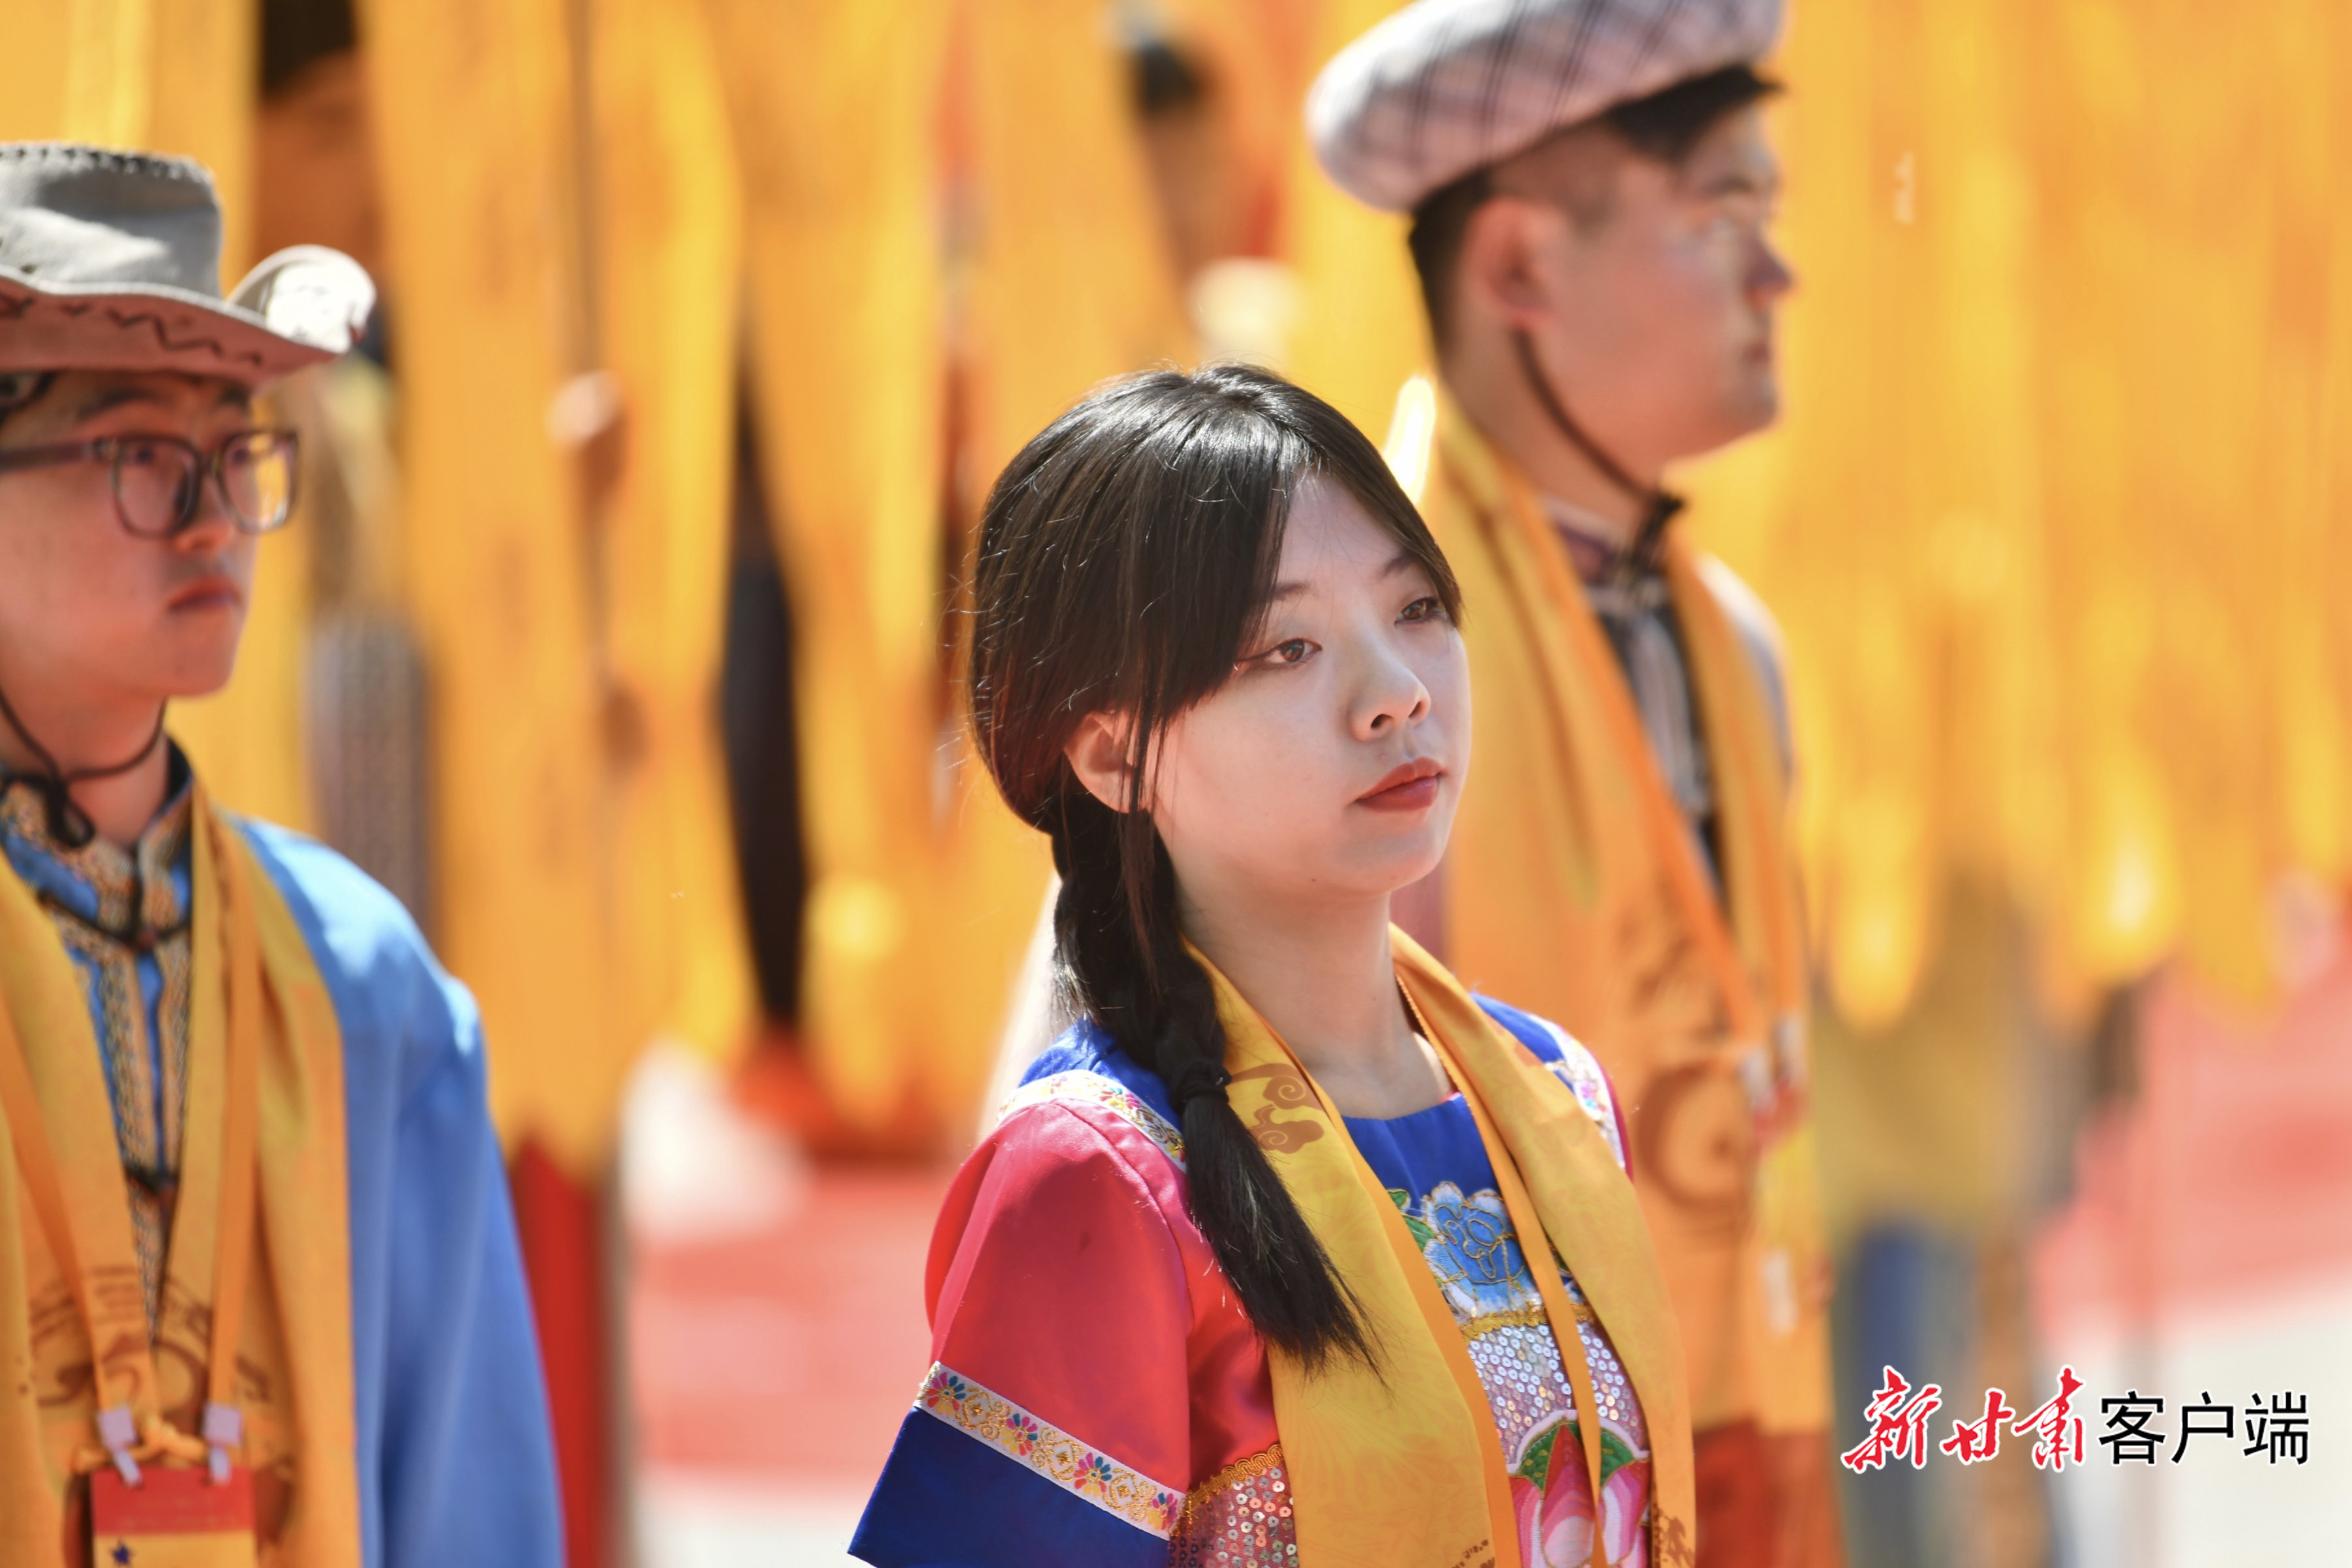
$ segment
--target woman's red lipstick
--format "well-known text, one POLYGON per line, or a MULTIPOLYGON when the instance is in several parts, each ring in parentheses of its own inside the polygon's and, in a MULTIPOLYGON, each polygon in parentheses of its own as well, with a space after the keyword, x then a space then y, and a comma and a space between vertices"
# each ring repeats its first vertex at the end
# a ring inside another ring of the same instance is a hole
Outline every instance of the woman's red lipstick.
POLYGON ((1415 811, 1433 804, 1444 770, 1432 758, 1418 758, 1393 769, 1355 803, 1378 810, 1391 811, 1415 811))

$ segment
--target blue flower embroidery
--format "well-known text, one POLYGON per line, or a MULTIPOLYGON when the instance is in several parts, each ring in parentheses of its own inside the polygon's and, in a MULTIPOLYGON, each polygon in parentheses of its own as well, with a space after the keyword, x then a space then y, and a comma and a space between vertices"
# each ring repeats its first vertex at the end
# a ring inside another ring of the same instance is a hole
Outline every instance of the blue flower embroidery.
POLYGON ((1423 1198, 1413 1232, 1456 1318, 1465 1323, 1495 1313, 1541 1309, 1541 1299, 1498 1192, 1487 1188, 1467 1197, 1454 1183, 1442 1182, 1423 1198))

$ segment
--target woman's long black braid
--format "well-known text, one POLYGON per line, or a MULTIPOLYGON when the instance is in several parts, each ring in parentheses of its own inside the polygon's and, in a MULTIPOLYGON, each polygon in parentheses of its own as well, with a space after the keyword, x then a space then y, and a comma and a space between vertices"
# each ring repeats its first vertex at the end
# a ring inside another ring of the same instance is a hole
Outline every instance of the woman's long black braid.
POLYGON ((1189 1204, 1255 1329, 1266 1340, 1315 1369, 1335 1353, 1373 1363, 1372 1346, 1359 1304, 1225 1093, 1225 1037, 1209 976, 1183 947, 1177 916, 1173 870, 1147 814, 1116 814, 1081 789, 1066 789, 1055 801, 1046 825, 1062 883, 1054 915, 1057 946, 1080 1004, 1128 1055, 1168 1084, 1183 1135, 1189 1204), (1140 876, 1122 870, 1131 860, 1143 862, 1140 876))

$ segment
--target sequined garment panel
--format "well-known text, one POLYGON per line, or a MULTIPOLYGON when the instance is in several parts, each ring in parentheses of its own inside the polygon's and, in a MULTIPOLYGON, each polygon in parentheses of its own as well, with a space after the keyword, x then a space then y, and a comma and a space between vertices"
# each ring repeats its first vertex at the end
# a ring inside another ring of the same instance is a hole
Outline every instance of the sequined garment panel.
MULTIPOLYGON (((1508 1468, 1517 1471, 1538 1439, 1559 1424, 1575 1422, 1573 1396, 1549 1323, 1517 1321, 1499 1315, 1463 1323, 1469 1351, 1495 1417, 1508 1468)), ((1596 1403, 1604 1422, 1626 1433, 1637 1452, 1648 1451, 1646 1427, 1623 1370, 1603 1330, 1584 1317, 1571 1281, 1570 1291, 1580 1310, 1578 1328, 1593 1380, 1596 1403)))
POLYGON ((184 785, 129 851, 102 839, 72 850, 50 838, 39 802, 30 790, 12 789, 0 799, 0 844, 14 869, 39 896, 76 967, 101 1053, 130 1201, 133 1239, 152 1326, 159 1312, 184 1122, 192 977, 189 925, 191 792, 184 785))
MULTIPOLYGON (((1466 1195, 1452 1182, 1443 1182, 1417 1202, 1403 1193, 1392 1192, 1465 1337, 1495 1416, 1507 1462, 1516 1469, 1537 1439, 1558 1423, 1574 1420, 1573 1397, 1536 1283, 1498 1194, 1488 1188, 1466 1195)), ((1577 1315, 1579 1333, 1590 1365, 1601 1416, 1628 1435, 1636 1451, 1647 1451, 1646 1428, 1621 1363, 1574 1281, 1556 1255, 1551 1259, 1577 1315)))
MULTIPOLYGON (((1604 1561, 1613 1568, 1642 1568, 1646 1559, 1650 1458, 1646 1424, 1622 1364, 1575 1279, 1542 1237, 1525 1248, 1496 1186, 1494 1166, 1468 1104, 1458 1095, 1422 1112, 1387 1120, 1349 1119, 1350 1135, 1388 1192, 1459 1327, 1488 1404, 1507 1467, 1524 1562, 1536 1563, 1604 1561), (1535 1270, 1556 1270, 1592 1378, 1600 1431, 1590 1435, 1600 1462, 1597 1490, 1587 1467, 1585 1438, 1535 1270), (1596 1531, 1604 1552, 1591 1553, 1596 1531)), ((1614 1110, 1605 1080, 1582 1048, 1548 1026, 1532 1040, 1534 1020, 1523 1019, 1514 1032, 1568 1084, 1581 1108, 1617 1151, 1614 1110)))
POLYGON ((1298 1558, 1292 1504, 1278 1442, 1265 1451, 1231 1465, 1192 1490, 1186 1501, 1182 1518, 1170 1542, 1171 1568, 1297 1568, 1298 1558))

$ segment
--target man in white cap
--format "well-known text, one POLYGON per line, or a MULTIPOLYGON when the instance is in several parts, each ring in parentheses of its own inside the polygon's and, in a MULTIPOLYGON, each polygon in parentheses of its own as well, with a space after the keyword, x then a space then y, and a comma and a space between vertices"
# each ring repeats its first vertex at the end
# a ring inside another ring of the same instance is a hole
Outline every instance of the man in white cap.
POLYGON ((221 215, 205 171, 177 160, 63 144, 0 144, 0 1564, 555 1565, 562 1557, 549 1422, 499 1151, 487 1115, 478 1017, 391 895, 318 843, 217 809, 163 728, 168 700, 217 690, 231 674, 260 537, 289 519, 299 467, 293 434, 257 423, 256 391, 349 348, 374 299, 366 273, 340 253, 303 246, 271 256, 224 300, 217 281, 221 215))
POLYGON ((1759 113, 1773 87, 1756 69, 1780 30, 1780 0, 1422 0, 1378 26, 1331 60, 1307 99, 1308 131, 1331 178, 1370 205, 1409 214, 1441 386, 1423 508, 1460 577, 1479 715, 1477 761, 1426 924, 1463 978, 1562 1022, 1597 1052, 1632 1111, 1635 1175, 1683 1328, 1697 1441, 1699 1563, 1813 1568, 1840 1560, 1828 1447, 1827 1291, 1804 1098, 1806 977, 1795 873, 1783 822, 1790 763, 1775 631, 1752 594, 1680 537, 1665 468, 1763 428, 1777 413, 1773 317, 1792 279, 1766 238, 1779 180, 1759 113))

